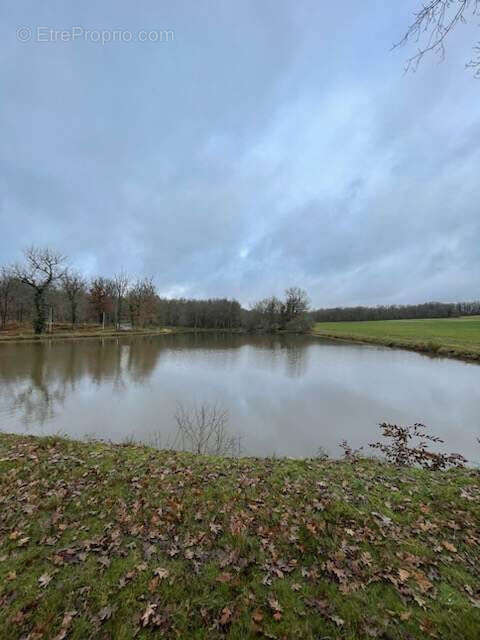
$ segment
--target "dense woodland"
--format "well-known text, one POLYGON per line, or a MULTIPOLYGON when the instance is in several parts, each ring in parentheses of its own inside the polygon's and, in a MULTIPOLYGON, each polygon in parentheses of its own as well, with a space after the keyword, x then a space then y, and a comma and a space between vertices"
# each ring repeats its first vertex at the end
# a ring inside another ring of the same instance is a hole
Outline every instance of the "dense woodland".
POLYGON ((354 321, 379 320, 458 317, 472 315, 480 315, 480 300, 476 301, 453 303, 429 302, 413 305, 394 305, 370 307, 365 306, 318 309, 312 312, 312 317, 315 322, 354 321))
POLYGON ((480 301, 467 303, 448 303, 432 302, 415 305, 399 305, 368 307, 343 307, 311 311, 307 294, 303 289, 292 287, 286 289, 284 300, 273 296, 261 300, 245 310, 237 300, 225 298, 204 299, 166 298, 159 295, 151 278, 134 279, 122 271, 111 278, 100 276, 89 279, 69 267, 65 257, 51 250, 32 247, 25 251, 23 262, 0 268, 0 330, 31 324, 37 334, 48 330, 50 321, 55 324, 113 326, 117 328, 142 328, 158 326, 182 327, 202 329, 236 329, 270 331, 285 330, 303 331, 309 329, 313 322, 455 317, 455 316, 480 314, 480 301))

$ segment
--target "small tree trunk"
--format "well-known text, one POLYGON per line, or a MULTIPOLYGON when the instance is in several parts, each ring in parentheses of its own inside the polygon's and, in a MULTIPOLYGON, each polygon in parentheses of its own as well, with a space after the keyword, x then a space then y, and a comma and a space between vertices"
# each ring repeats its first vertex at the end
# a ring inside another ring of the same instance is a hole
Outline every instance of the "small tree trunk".
POLYGON ((120 327, 122 311, 122 299, 120 296, 118 300, 117 311, 116 325, 117 331, 120 327))
POLYGON ((6 327, 6 323, 8 314, 8 302, 5 301, 5 303, 2 309, 1 314, 1 325, 2 329, 6 327))
POLYGON ((36 290, 34 297, 34 301, 36 314, 33 324, 35 334, 41 334, 44 332, 46 320, 46 313, 44 301, 44 294, 43 290, 36 290))
POLYGON ((72 324, 72 328, 75 327, 77 319, 77 305, 76 301, 72 301, 71 308, 71 314, 72 324))

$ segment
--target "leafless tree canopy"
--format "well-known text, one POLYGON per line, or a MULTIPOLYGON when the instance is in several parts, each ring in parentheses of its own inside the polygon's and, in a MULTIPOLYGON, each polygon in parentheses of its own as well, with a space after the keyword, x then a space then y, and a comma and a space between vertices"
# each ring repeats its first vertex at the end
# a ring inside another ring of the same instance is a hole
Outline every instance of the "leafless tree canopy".
POLYGON ((15 280, 12 274, 12 271, 6 267, 2 267, 0 270, 0 326, 4 329, 10 309, 14 302, 14 294, 15 280))
POLYGON ((23 283, 28 285, 37 290, 44 290, 53 283, 61 278, 65 274, 65 269, 64 265, 66 257, 59 253, 48 248, 44 249, 32 246, 24 251, 25 261, 23 265, 16 264, 13 268, 13 274, 23 283))
POLYGON ((287 321, 289 321, 308 311, 310 302, 307 293, 304 289, 297 287, 290 287, 285 291, 286 299, 286 311, 287 321))
POLYGON ((156 297, 156 293, 155 286, 151 278, 145 278, 137 280, 129 290, 127 298, 130 320, 132 327, 142 326, 144 327, 155 323, 156 297))
POLYGON ((66 268, 63 256, 55 251, 35 249, 27 251, 28 257, 21 266, 0 268, 0 330, 8 330, 33 323, 35 328, 42 327, 47 309, 51 309, 56 330, 65 330, 65 323, 109 327, 127 323, 136 328, 157 327, 183 327, 200 330, 209 329, 221 330, 274 332, 280 330, 307 332, 314 322, 454 317, 480 315, 480 300, 454 303, 427 302, 422 304, 322 309, 310 309, 307 293, 298 287, 290 287, 281 298, 271 296, 258 301, 245 310, 236 299, 222 298, 199 299, 167 298, 159 295, 153 279, 148 277, 129 279, 125 273, 118 274, 112 278, 98 275, 88 280, 84 274, 66 268), (38 305, 40 305, 43 320, 39 324, 38 305))
POLYGON ((129 278, 127 274, 122 269, 122 271, 114 275, 112 282, 112 286, 114 294, 115 300, 116 324, 117 328, 120 326, 122 317, 123 304, 129 288, 129 278))
MULTIPOLYGON (((400 46, 412 41, 418 45, 417 53, 409 58, 406 65, 406 70, 415 70, 425 55, 429 53, 437 54, 443 59, 445 52, 445 45, 448 37, 458 25, 480 14, 480 0, 429 0, 423 4, 421 9, 415 13, 415 19, 401 40, 396 46, 400 46)), ((480 78, 480 42, 473 47, 473 56, 466 66, 473 69, 475 77, 480 78)))
POLYGON ((77 312, 79 303, 82 296, 86 290, 86 281, 79 272, 66 269, 61 279, 63 291, 69 303, 70 307, 71 319, 72 325, 75 325, 77 320, 77 312))
POLYGON ((181 449, 199 454, 218 455, 239 455, 241 451, 240 439, 230 434, 228 430, 228 412, 214 404, 202 404, 201 406, 188 409, 184 405, 179 405, 175 414, 175 420, 177 428, 176 443, 181 449))
POLYGON ((310 319, 308 314, 310 302, 306 291, 298 287, 290 287, 285 290, 285 299, 283 301, 274 296, 262 299, 254 304, 251 309, 249 324, 252 328, 257 328, 272 331, 279 329, 306 330, 310 328, 310 319))
POLYGON ((40 248, 32 246, 24 251, 25 261, 22 265, 17 264, 12 269, 13 275, 22 283, 30 287, 34 290, 34 301, 36 313, 34 321, 34 327, 35 333, 43 333, 46 321, 45 295, 50 286, 62 278, 66 270, 64 264, 67 258, 59 253, 48 248, 40 248))

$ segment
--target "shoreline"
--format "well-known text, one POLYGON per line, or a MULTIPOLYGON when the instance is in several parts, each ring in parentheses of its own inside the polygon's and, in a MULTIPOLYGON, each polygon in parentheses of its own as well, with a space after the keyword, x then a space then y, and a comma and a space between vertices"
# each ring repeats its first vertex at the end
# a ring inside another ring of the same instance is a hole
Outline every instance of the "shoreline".
POLYGON ((323 338, 336 341, 358 344, 376 345, 396 349, 412 351, 433 357, 440 357, 459 360, 473 364, 480 364, 480 351, 475 351, 467 349, 460 349, 452 345, 436 343, 430 346, 428 342, 421 341, 415 342, 404 341, 400 339, 376 337, 372 336, 361 336, 353 334, 347 335, 340 335, 336 333, 324 332, 313 329, 309 334, 317 338, 323 338))
MULTIPOLYGON (((390 348, 412 351, 433 357, 442 357, 480 365, 480 344, 478 351, 459 347, 438 341, 408 341, 400 339, 352 334, 340 334, 329 331, 324 331, 313 328, 309 331, 301 332, 281 331, 271 332, 270 335, 304 335, 316 338, 356 344, 378 345, 390 348)), ((159 328, 115 330, 117 329, 62 331, 37 335, 30 333, 0 334, 0 345, 18 342, 40 342, 56 340, 70 340, 90 338, 115 338, 133 336, 152 336, 197 333, 221 333, 243 335, 263 335, 270 332, 251 332, 239 329, 194 328, 188 327, 163 327, 159 328)))
POLYGON ((154 329, 98 330, 85 330, 45 333, 37 335, 28 333, 23 334, 3 335, 0 331, 0 344, 4 343, 19 342, 36 342, 54 340, 68 340, 90 338, 112 338, 134 336, 148 336, 167 335, 187 333, 232 333, 237 334, 246 332, 236 329, 221 329, 201 328, 179 327, 161 327, 163 328, 154 329))

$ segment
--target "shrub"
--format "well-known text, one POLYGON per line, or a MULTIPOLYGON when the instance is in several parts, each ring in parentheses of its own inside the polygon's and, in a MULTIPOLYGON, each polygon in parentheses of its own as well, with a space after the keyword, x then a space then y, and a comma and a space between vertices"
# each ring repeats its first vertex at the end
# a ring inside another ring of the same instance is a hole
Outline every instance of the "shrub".
POLYGON ((451 467, 462 467, 468 461, 458 453, 449 454, 427 451, 428 442, 443 443, 444 441, 438 437, 425 433, 426 426, 420 423, 408 426, 400 426, 383 422, 379 425, 382 430, 382 437, 392 440, 387 444, 383 442, 371 443, 370 447, 380 450, 389 462, 398 466, 411 466, 418 465, 426 469, 441 470, 451 467), (417 442, 415 446, 409 446, 414 438, 417 442))
POLYGON ((286 323, 285 328, 287 331, 298 332, 305 332, 311 330, 314 324, 310 317, 306 314, 302 314, 302 315, 294 319, 293 319, 286 323))
POLYGON ((177 430, 174 443, 182 450, 199 454, 214 455, 237 456, 241 455, 241 437, 231 435, 228 430, 228 412, 217 405, 202 404, 201 406, 188 409, 182 405, 178 406, 175 415, 177 430))
POLYGON ((427 350, 431 352, 437 353, 441 347, 441 344, 433 340, 429 340, 425 345, 427 350))
POLYGON ((361 454, 363 447, 357 449, 353 449, 351 445, 344 438, 339 444, 340 448, 344 451, 343 455, 344 459, 352 463, 352 464, 357 462, 360 460, 361 454))

